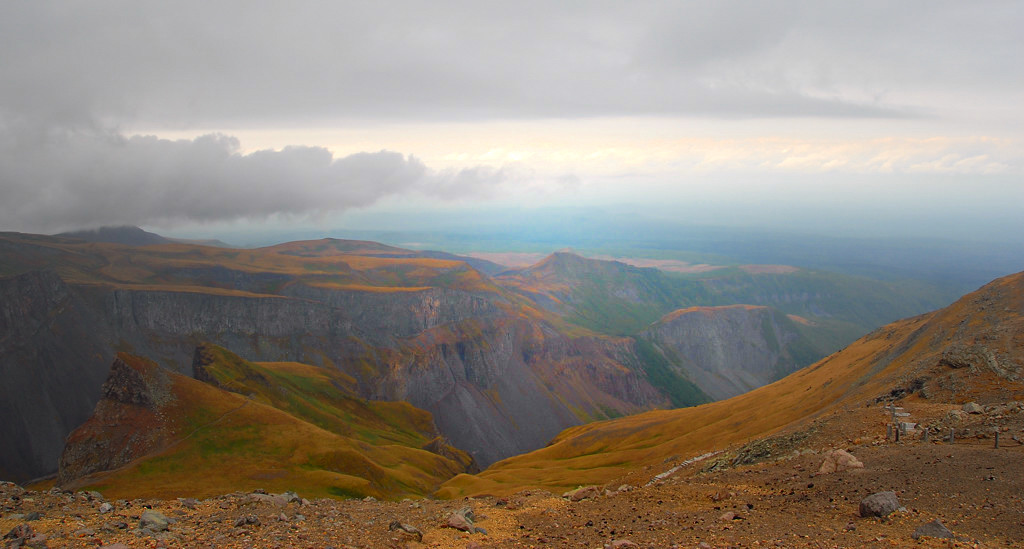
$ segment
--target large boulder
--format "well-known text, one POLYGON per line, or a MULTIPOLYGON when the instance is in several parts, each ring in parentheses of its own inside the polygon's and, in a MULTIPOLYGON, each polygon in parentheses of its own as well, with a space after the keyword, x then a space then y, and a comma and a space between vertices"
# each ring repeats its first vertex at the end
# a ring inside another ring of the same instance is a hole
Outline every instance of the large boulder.
POLYGON ((916 540, 924 536, 943 539, 954 539, 954 534, 937 519, 917 528, 911 537, 916 540))
POLYGON ((562 497, 574 502, 580 501, 584 499, 596 499, 603 493, 603 489, 599 486, 593 485, 590 485, 582 487, 564 493, 562 497))
POLYGON ((895 492, 891 491, 886 491, 873 494, 863 499, 860 504, 859 509, 861 517, 884 517, 896 511, 901 507, 895 492))
POLYGON ((962 406, 962 410, 967 413, 972 414, 981 414, 984 410, 982 406, 975 402, 968 402, 962 406))
POLYGON ((170 521, 167 517, 157 511, 147 510, 140 516, 139 528, 143 530, 149 530, 153 532, 160 532, 168 529, 170 521))
POLYGON ((471 508, 465 507, 451 513, 448 517, 446 524, 447 527, 463 531, 472 533, 475 529, 473 521, 474 521, 474 514, 471 508))
POLYGON ((851 469, 856 469, 863 468, 864 464, 854 456, 845 450, 837 449, 827 453, 823 462, 817 474, 822 475, 845 471, 851 469))

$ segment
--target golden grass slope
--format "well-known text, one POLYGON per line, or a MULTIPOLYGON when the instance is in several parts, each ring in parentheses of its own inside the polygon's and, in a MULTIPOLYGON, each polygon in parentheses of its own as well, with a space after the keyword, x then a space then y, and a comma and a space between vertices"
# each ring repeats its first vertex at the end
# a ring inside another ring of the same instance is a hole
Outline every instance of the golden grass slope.
MULTIPOLYGON (((498 288, 462 261, 412 257, 377 257, 373 254, 390 247, 375 243, 333 240, 299 242, 258 249, 235 249, 180 243, 138 246, 83 241, 63 238, 13 233, 0 233, 0 249, 16 250, 0 268, 0 276, 38 269, 53 269, 68 283, 99 284, 142 289, 220 292, 236 289, 229 280, 220 280, 217 275, 227 271, 249 274, 272 274, 291 278, 285 285, 297 282, 332 286, 355 291, 419 290, 429 287, 443 287, 468 291, 493 292, 498 288), (315 252, 321 247, 327 248, 321 253, 315 252), (313 250, 304 255, 302 250, 313 250)), ((284 287, 269 283, 255 294, 278 294, 284 287)))
MULTIPOLYGON (((163 375, 170 380, 170 398, 148 413, 143 410, 123 415, 148 418, 148 424, 110 425, 95 416, 68 437, 71 441, 105 436, 110 430, 127 429, 158 431, 166 434, 158 448, 115 470, 89 475, 72 483, 69 487, 97 489, 113 497, 204 497, 241 490, 263 488, 274 491, 294 490, 306 497, 364 497, 393 498, 430 493, 445 479, 466 469, 469 457, 454 451, 454 459, 421 449, 437 437, 429 414, 406 403, 368 402, 348 396, 343 375, 301 364, 256 364, 247 362, 219 348, 204 345, 209 371, 226 389, 163 370, 163 375)), ((137 368, 160 368, 147 360, 122 354, 122 358, 137 368)))
POLYGON ((545 448, 498 462, 478 475, 459 475, 445 484, 437 495, 450 498, 478 494, 508 494, 530 486, 558 491, 589 484, 602 484, 652 465, 651 476, 668 466, 663 463, 723 449, 786 430, 797 430, 826 415, 837 425, 852 424, 877 429, 881 419, 878 403, 902 398, 922 414, 937 408, 935 403, 1024 399, 1024 272, 994 281, 942 310, 889 324, 828 357, 777 382, 731 399, 685 409, 657 411, 566 429, 545 448), (927 390, 927 401, 914 392, 919 388, 927 390))

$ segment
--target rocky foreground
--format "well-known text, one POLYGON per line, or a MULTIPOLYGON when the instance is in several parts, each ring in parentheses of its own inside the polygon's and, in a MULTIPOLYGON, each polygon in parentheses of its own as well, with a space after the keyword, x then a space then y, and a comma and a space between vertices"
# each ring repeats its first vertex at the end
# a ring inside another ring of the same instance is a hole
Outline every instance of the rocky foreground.
MULTIPOLYGON (((687 461, 663 471, 645 470, 607 486, 587 487, 562 495, 527 490, 506 498, 487 496, 455 501, 423 500, 392 502, 365 500, 307 500, 296 494, 235 493, 198 501, 194 499, 106 501, 98 492, 69 493, 56 489, 33 491, 8 483, 0 484, 0 527, 5 547, 206 547, 229 548, 267 547, 454 548, 491 547, 891 547, 1024 547, 1024 446, 1007 436, 997 450, 992 439, 974 436, 956 441, 855 441, 845 450, 805 450, 753 465, 722 467, 721 455, 687 461)), ((1019 426, 1006 435, 1020 435, 1019 426)))

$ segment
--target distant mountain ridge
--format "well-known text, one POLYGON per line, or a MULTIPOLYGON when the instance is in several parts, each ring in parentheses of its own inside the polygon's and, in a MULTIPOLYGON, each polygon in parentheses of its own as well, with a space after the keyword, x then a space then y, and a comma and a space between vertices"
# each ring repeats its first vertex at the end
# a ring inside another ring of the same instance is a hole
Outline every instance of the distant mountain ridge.
POLYGON ((918 314, 947 303, 941 292, 936 292, 926 286, 916 288, 904 283, 884 282, 833 273, 794 268, 776 268, 756 269, 751 266, 742 266, 689 275, 670 274, 651 267, 637 267, 620 262, 584 258, 568 252, 556 252, 527 268, 507 271, 495 277, 496 281, 573 323, 596 332, 624 336, 635 336, 672 311, 694 306, 717 306, 741 304, 766 306, 809 320, 799 327, 816 349, 818 358, 835 351, 858 336, 882 324, 913 314, 918 314))
POLYGON ((331 238, 316 240, 290 242, 267 247, 261 249, 273 252, 304 257, 328 257, 342 255, 357 255, 387 258, 417 258, 438 259, 464 262, 484 274, 493 275, 506 270, 506 267, 487 260, 466 256, 461 256, 439 251, 405 249, 370 241, 346 240, 331 238))
POLYGON ((105 226, 92 229, 88 229, 59 233, 53 236, 95 242, 113 243, 134 246, 143 246, 174 243, 202 245, 220 247, 231 247, 227 243, 214 239, 206 239, 196 240, 164 237, 158 234, 146 231, 136 226, 124 225, 126 226, 105 226))

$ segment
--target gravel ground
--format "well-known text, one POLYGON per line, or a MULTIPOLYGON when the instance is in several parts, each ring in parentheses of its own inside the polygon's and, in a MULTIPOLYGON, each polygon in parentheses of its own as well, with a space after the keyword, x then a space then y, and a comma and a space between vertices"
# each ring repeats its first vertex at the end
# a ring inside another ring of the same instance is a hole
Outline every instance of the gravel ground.
POLYGON ((697 464, 680 470, 659 484, 647 487, 614 487, 605 495, 575 502, 544 491, 526 491, 507 498, 487 497, 456 501, 425 500, 394 502, 320 500, 286 503, 267 495, 236 493, 206 500, 140 500, 107 502, 87 493, 25 492, 10 483, 1 487, 3 533, 27 523, 48 547, 102 547, 121 543, 128 547, 206 547, 229 548, 266 547, 601 547, 607 546, 671 547, 840 547, 883 546, 947 547, 1024 547, 1024 446, 1014 443, 995 450, 990 440, 971 439, 960 443, 865 444, 848 448, 866 467, 827 475, 816 475, 824 456, 814 452, 770 462, 702 474, 697 464), (859 501, 873 492, 895 490, 904 509, 883 519, 858 516, 859 501), (957 540, 911 539, 917 526, 938 519, 957 535, 957 540), (445 526, 449 516, 465 506, 474 510, 475 525, 486 532, 465 533, 445 526), (166 531, 140 531, 141 514, 152 509, 173 520, 166 531), (419 529, 423 538, 388 527, 395 520, 419 529), (101 513, 104 502, 114 509, 101 513))
POLYGON ((199 501, 189 499, 106 501, 98 493, 27 490, 10 483, 0 483, 0 533, 5 547, 34 544, 39 547, 224 548, 339 548, 633 547, 1024 547, 1024 443, 1024 414, 1017 404, 949 420, 948 405, 929 410, 918 406, 914 415, 928 416, 937 433, 955 424, 959 434, 955 444, 912 436, 897 444, 872 433, 884 432, 884 420, 874 408, 853 409, 821 417, 802 429, 765 438, 688 463, 654 483, 650 480, 682 462, 666 461, 662 468, 643 467, 624 478, 590 490, 591 497, 577 501, 541 490, 524 491, 506 498, 484 497, 452 501, 422 499, 393 502, 324 499, 309 501, 294 495, 235 493, 199 501), (904 508, 884 518, 859 517, 860 500, 880 491, 894 491, 904 508), (819 476, 825 451, 838 447, 850 451, 865 467, 819 476), (937 519, 950 529, 956 539, 912 538, 917 527, 937 519), (452 514, 470 511, 476 530, 465 532, 446 526, 452 514), (140 527, 145 513, 154 511, 169 519, 166 529, 140 527), (1000 447, 994 449, 993 426, 1002 430, 1000 447), (396 521, 412 532, 391 527, 396 521))

